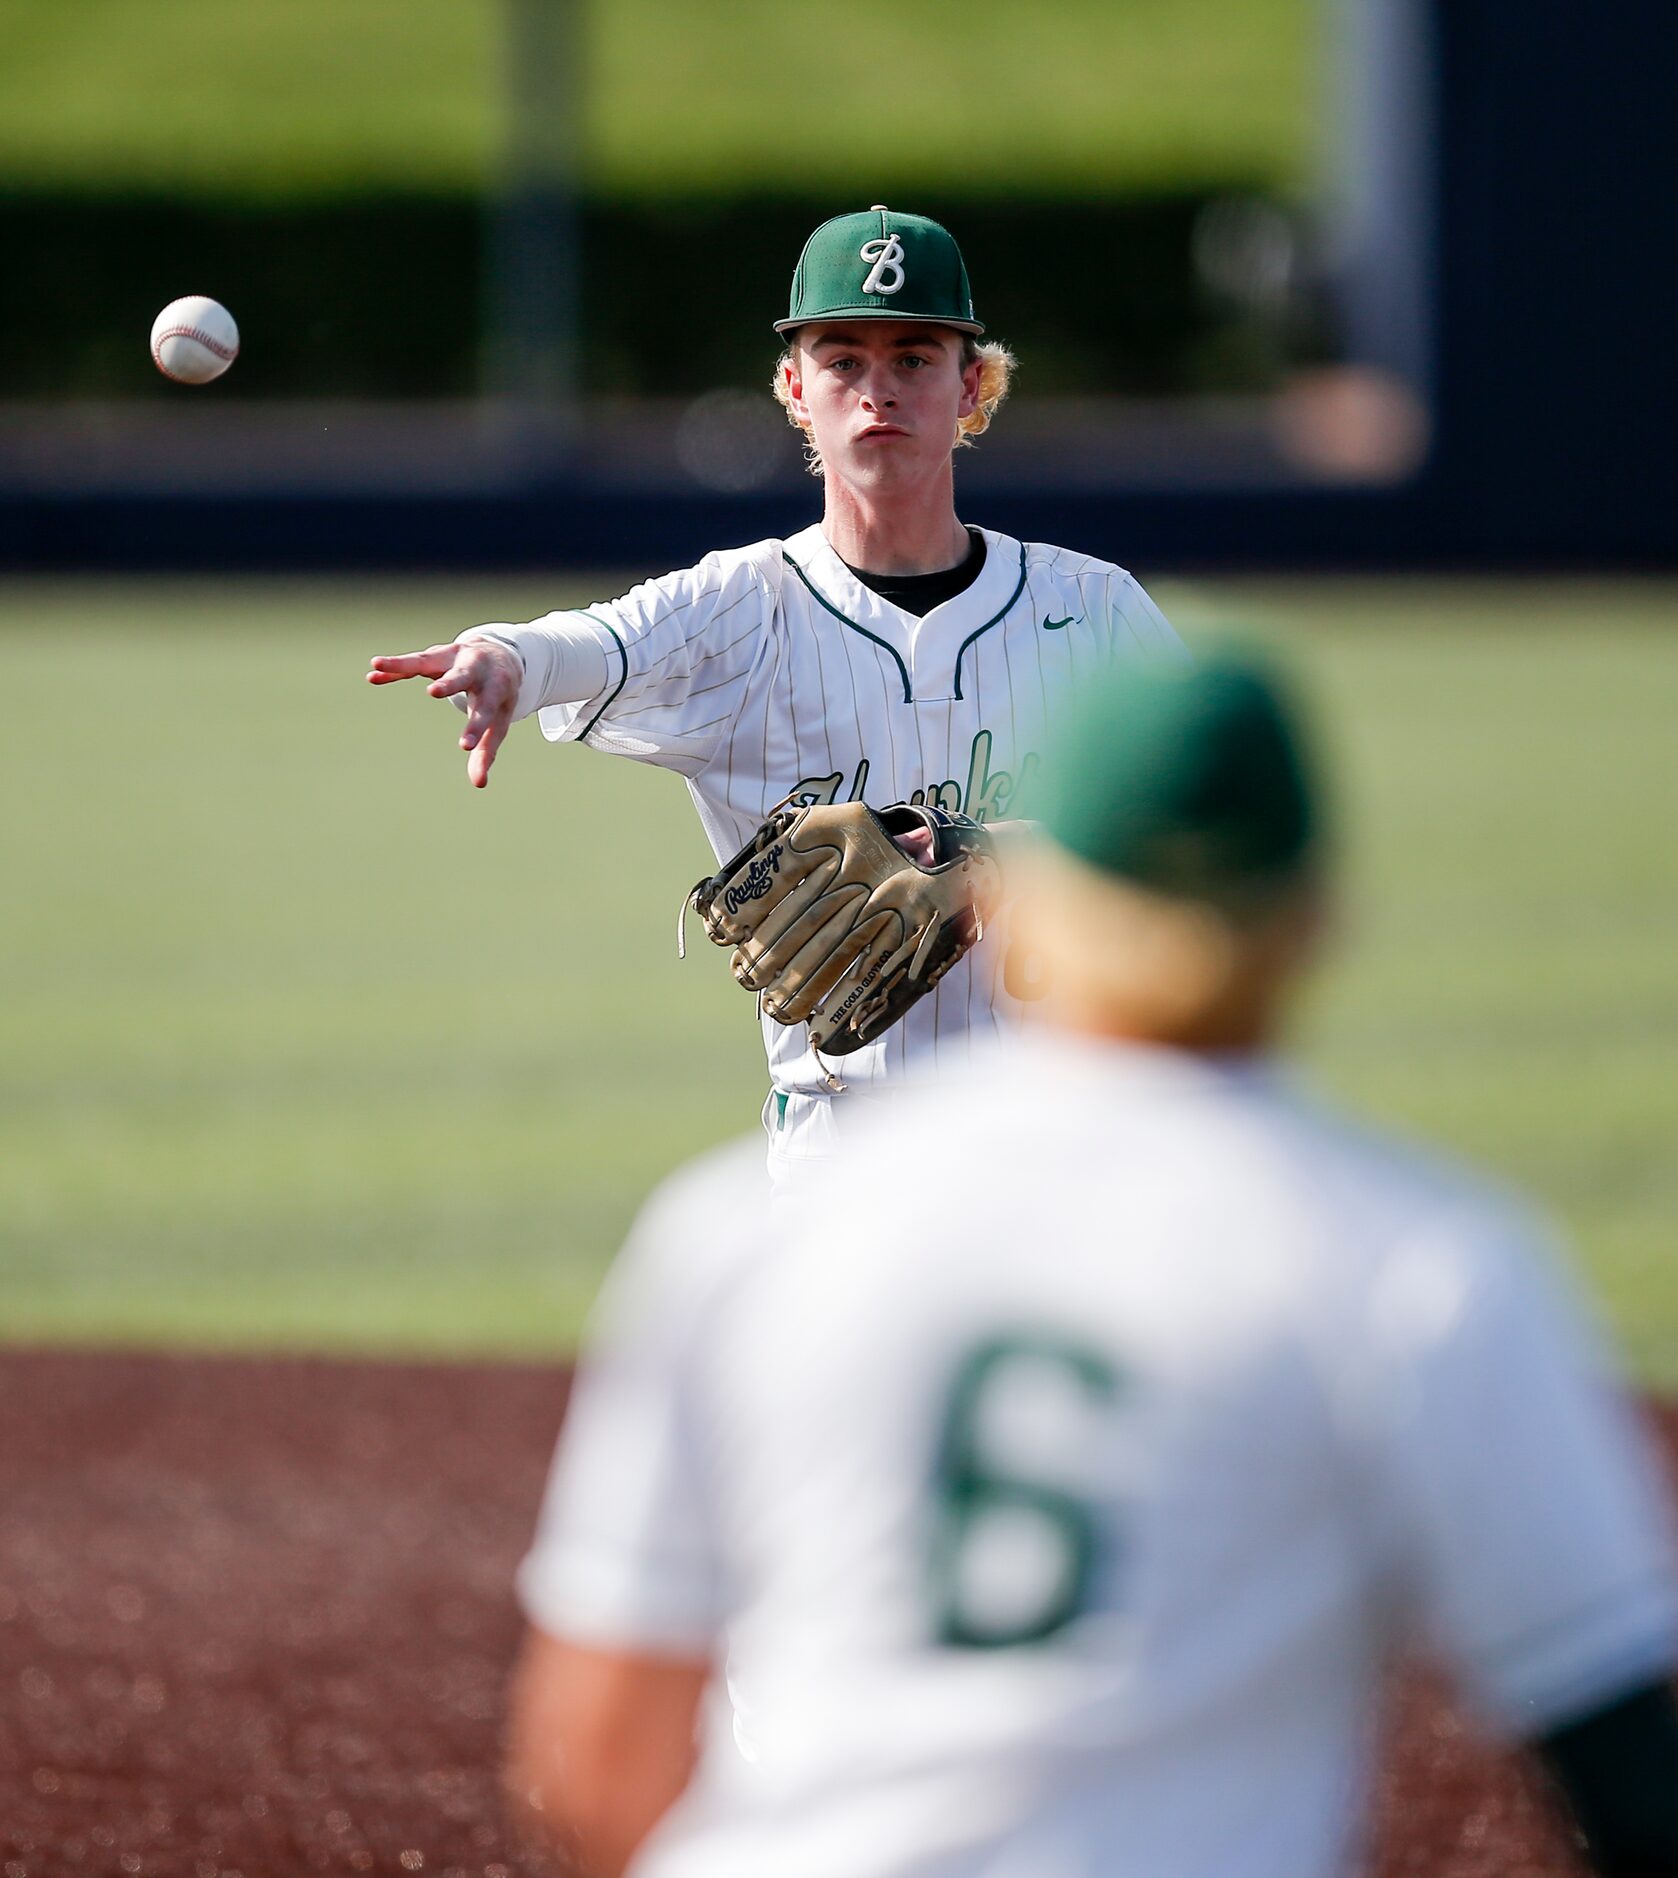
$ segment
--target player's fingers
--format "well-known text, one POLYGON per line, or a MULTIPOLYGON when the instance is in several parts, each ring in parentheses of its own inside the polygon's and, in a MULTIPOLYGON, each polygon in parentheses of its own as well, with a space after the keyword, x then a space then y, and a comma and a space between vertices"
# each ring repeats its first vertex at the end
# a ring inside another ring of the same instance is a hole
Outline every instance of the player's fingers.
POLYGON ((469 781, 478 789, 487 786, 490 772, 506 733, 506 724, 504 720, 487 725, 477 739, 468 756, 467 768, 469 781))
POLYGON ((431 646, 420 652, 398 655, 376 655, 371 659, 367 679, 372 684, 386 684, 421 676, 437 678, 448 672, 455 663, 459 650, 457 644, 431 646))
POLYGON ((472 643, 457 648, 458 656, 453 665, 428 688, 430 695, 441 698, 467 693, 493 711, 510 710, 516 701, 519 682, 508 670, 505 660, 472 643))
POLYGON ((513 714, 512 696, 474 696, 466 729, 461 738, 461 746, 469 752, 468 774, 476 786, 482 787, 487 783, 489 771, 510 728, 513 714))
POLYGON ((493 727, 498 737, 505 734, 511 722, 515 700, 506 686, 493 684, 484 690, 470 692, 467 698, 468 716, 460 740, 462 748, 473 749, 493 727))
POLYGON ((474 662, 463 659, 427 687, 431 696, 442 698, 481 689, 484 677, 482 670, 474 662))

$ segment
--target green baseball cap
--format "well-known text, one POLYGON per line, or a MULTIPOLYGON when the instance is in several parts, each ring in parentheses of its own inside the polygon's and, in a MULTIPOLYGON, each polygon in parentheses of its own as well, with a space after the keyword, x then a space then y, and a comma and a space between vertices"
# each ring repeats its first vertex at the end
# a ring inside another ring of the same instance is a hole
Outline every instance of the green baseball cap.
POLYGON ((1191 665, 1124 662, 1082 693, 1062 728, 1052 772, 1045 774, 1043 827, 1054 842, 1089 865, 1169 896, 1237 907, 1265 899, 1310 871, 1323 844, 1320 793, 1296 710, 1282 681, 1266 659, 1234 648, 1212 651, 1191 665))
POLYGON ((819 226, 806 242, 793 276, 788 317, 774 323, 778 334, 810 322, 867 317, 935 322, 976 336, 985 329, 974 316, 967 270, 955 240, 944 227, 928 218, 873 205, 868 211, 837 216, 819 226))

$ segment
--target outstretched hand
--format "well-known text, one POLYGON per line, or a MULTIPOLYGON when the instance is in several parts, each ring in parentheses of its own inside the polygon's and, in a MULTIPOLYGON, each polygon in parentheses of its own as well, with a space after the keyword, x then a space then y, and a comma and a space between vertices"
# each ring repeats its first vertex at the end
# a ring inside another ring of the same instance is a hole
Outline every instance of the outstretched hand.
POLYGON ((421 677, 431 679, 429 694, 437 698, 463 696, 467 709, 467 721, 458 743, 468 753, 467 772, 474 787, 486 787, 493 763, 511 725, 523 677, 522 663, 514 651, 493 641, 469 639, 408 654, 374 656, 367 674, 369 684, 384 685, 421 677))

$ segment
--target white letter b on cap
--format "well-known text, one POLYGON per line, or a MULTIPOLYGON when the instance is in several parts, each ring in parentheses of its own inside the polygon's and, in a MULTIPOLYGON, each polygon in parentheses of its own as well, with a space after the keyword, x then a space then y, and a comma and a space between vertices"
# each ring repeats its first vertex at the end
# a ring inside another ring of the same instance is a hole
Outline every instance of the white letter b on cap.
POLYGON ((862 293, 889 295, 898 292, 904 284, 904 251, 898 236, 892 235, 865 242, 859 251, 860 258, 873 264, 862 285, 862 293))

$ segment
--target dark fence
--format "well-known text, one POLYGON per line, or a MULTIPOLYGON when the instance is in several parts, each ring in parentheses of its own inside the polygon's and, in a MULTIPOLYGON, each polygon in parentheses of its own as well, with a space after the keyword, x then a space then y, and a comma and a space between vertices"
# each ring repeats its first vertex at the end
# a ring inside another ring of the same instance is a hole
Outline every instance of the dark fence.
MULTIPOLYGON (((155 311, 181 293, 204 292, 230 306, 242 328, 238 398, 461 397, 477 389, 488 233, 484 205, 469 196, 399 194, 306 201, 190 201, 15 192, 0 196, 0 398, 165 396, 143 346, 155 311)), ((1100 201, 947 199, 917 205, 947 221, 967 250, 981 317, 1030 360, 1033 391, 1166 394, 1257 389, 1273 379, 1291 340, 1265 312, 1202 281, 1195 234, 1215 199, 1202 191, 1100 201)), ((836 207, 832 199, 784 195, 711 203, 584 200, 578 207, 581 389, 586 393, 664 396, 764 381, 778 347, 769 324, 784 311, 791 272, 805 234, 836 207)))

